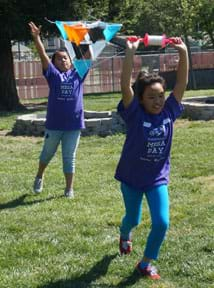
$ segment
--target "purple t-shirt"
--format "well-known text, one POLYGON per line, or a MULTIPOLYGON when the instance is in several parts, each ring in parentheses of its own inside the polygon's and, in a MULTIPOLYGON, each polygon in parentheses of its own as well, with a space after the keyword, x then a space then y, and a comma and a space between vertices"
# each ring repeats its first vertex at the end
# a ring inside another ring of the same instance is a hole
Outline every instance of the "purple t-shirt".
POLYGON ((66 131, 71 130, 75 130, 85 128, 84 120, 83 97, 83 82, 85 78, 81 79, 75 69, 71 69, 66 72, 60 72, 51 62, 47 69, 43 73, 48 83, 50 91, 49 92, 47 113, 46 120, 46 128, 53 130, 62 130, 66 131))
POLYGON ((167 184, 169 180, 170 164, 170 154, 173 132, 173 123, 177 117, 179 117, 183 109, 182 105, 178 103, 173 94, 171 93, 167 99, 164 107, 161 113, 157 115, 146 113, 143 107, 139 103, 138 99, 135 97, 127 109, 124 108, 122 101, 121 100, 118 106, 118 111, 125 122, 127 129, 127 133, 121 156, 116 170, 115 177, 118 180, 137 189, 147 189, 156 185, 167 184))

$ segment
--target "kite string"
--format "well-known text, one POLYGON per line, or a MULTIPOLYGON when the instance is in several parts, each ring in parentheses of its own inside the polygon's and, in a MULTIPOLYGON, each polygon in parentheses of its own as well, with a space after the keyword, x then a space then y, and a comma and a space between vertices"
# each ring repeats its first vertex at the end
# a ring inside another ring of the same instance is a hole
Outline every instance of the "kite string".
POLYGON ((46 17, 43 18, 48 22, 52 24, 55 24, 55 21, 52 21, 50 20, 46 17))
MULTIPOLYGON (((106 59, 100 60, 97 58, 96 61, 93 61, 92 68, 96 68, 97 67, 101 64, 105 63, 106 62, 110 59, 114 58, 114 57, 119 55, 123 53, 124 53, 125 49, 125 48, 121 49, 123 50, 116 53, 112 56, 108 57, 101 57, 106 59), (100 61, 99 62, 99 63, 96 62, 100 61), (96 63, 98 64, 93 64, 96 63)), ((82 57, 83 61, 84 64, 87 69, 88 67, 86 63, 86 58, 84 58, 84 56, 81 50, 79 50, 80 53, 82 57)))
POLYGON ((101 57, 105 59, 101 60, 100 61, 98 57, 97 59, 98 60, 93 63, 92 68, 95 68, 111 59, 115 57, 120 55, 120 54, 124 53, 125 49, 124 47, 123 50, 116 53, 112 56, 108 57, 101 57), (97 64, 94 64, 95 63, 97 64))
MULTIPOLYGON (((99 65, 104 63, 108 61, 108 60, 120 55, 121 54, 123 53, 124 55, 124 51, 127 49, 125 48, 121 48, 121 51, 120 51, 116 53, 112 56, 108 57, 100 57, 100 58, 104 58, 103 60, 99 60, 99 57, 96 59, 97 60, 93 62, 92 68, 95 68, 99 66, 99 65)), ((162 48, 157 49, 160 50, 162 50, 162 48)))

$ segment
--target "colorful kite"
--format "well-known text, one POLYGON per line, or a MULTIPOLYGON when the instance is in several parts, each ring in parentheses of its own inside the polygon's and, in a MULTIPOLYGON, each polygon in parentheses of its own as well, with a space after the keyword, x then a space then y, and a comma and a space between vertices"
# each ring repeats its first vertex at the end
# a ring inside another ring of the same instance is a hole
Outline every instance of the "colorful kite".
POLYGON ((123 24, 112 23, 108 23, 100 21, 91 22, 75 21, 67 21, 69 22, 61 21, 56 21, 54 22, 48 21, 52 23, 55 23, 59 30, 63 39, 72 61, 72 62, 80 77, 83 78, 92 64, 115 35, 121 28, 123 24))

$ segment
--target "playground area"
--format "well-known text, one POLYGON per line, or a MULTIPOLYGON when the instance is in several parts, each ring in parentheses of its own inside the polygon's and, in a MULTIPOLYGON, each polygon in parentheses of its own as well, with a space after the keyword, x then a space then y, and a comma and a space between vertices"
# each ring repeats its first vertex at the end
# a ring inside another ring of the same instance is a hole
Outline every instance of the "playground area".
MULTIPOLYGON (((0 208, 2 219, 1 237, 2 241, 1 250, 0 275, 2 288, 32 287, 50 288, 57 287, 88 288, 103 287, 114 288, 137 287, 151 288, 151 281, 140 277, 133 268, 142 253, 142 245, 145 245, 146 237, 141 237, 147 234, 150 228, 150 218, 148 206, 144 206, 144 220, 133 233, 134 253, 127 257, 121 257, 118 251, 118 229, 123 211, 118 182, 114 181, 114 172, 125 136, 121 131, 103 138, 96 135, 81 138, 77 157, 75 198, 66 202, 62 194, 64 183, 62 172, 61 153, 60 148, 45 175, 45 183, 43 192, 35 197, 32 192, 32 185, 42 141, 42 137, 26 136, 14 136, 9 133, 0 136, 0 159, 4 159, 0 168, 1 184, 0 208)), ((204 288, 211 288, 214 280, 213 273, 213 200, 214 163, 213 152, 214 143, 213 130, 214 121, 191 121, 187 119, 178 119, 175 124, 174 139, 171 158, 172 168, 169 188, 171 207, 171 227, 161 251, 163 256, 156 262, 161 268, 162 280, 153 287, 170 288, 185 288, 189 287, 204 288)), ((24 66, 19 62, 19 77, 24 77, 17 83, 23 103, 32 103, 42 97, 42 102, 47 92, 46 83, 42 82, 41 68, 37 61, 24 66)), ((89 92, 84 98, 85 110, 108 111, 115 110, 121 94, 98 94, 89 92)), ((1 115, 0 130, 11 131, 17 117, 17 113, 6 113, 1 115)), ((96 77, 88 74, 88 79, 92 79, 90 91, 100 92, 92 84, 99 83, 99 77, 106 77, 107 69, 96 77)), ((213 90, 185 91, 185 97, 190 98, 194 94, 212 96, 213 90)), ((34 113, 45 112, 46 105, 34 104, 34 113)), ((109 81, 108 92, 110 88, 119 91, 119 83, 109 81)), ((176 57, 171 56, 173 65, 176 63, 176 57)), ((136 65, 141 65, 139 58, 136 65)), ((119 80, 120 69, 116 78, 119 80)), ((33 112, 29 109, 26 114, 33 112)))
POLYGON ((214 19, 214 1, 202 0, 190 0, 80 1, 76 0, 52 1, 5 1, 0 1, 0 159, 0 210, 1 218, 0 241, 0 288, 214 288, 214 243, 213 239, 214 223, 214 19))
MULTIPOLYGON (((151 288, 151 281, 141 278, 132 270, 141 254, 142 247, 145 243, 145 235, 149 230, 150 224, 148 208, 144 205, 144 221, 134 232, 134 253, 127 257, 120 257, 118 250, 118 227, 123 209, 121 203, 121 197, 118 183, 113 180, 113 175, 124 138, 124 134, 116 134, 105 138, 96 136, 82 137, 77 157, 77 167, 75 197, 72 201, 66 201, 62 195, 64 180, 61 171, 61 154, 59 150, 46 175, 44 190, 41 194, 36 196, 32 194, 32 184, 42 140, 42 137, 10 136, 0 136, 0 157, 3 161, 0 168, 1 182, 0 210, 1 216, 1 247, 0 276, 2 288, 33 287, 51 288, 56 287, 109 287, 113 288, 138 287, 151 288)), ((171 217, 171 226, 165 243, 162 248, 162 255, 156 266, 161 267, 162 279, 158 284, 153 283, 153 287, 172 288, 185 288, 189 287, 210 288, 213 284, 213 213, 214 153, 213 121, 191 121, 180 119, 175 126, 172 154, 172 174, 169 188, 172 208, 171 217)), ((7 115, 1 117, 1 128, 10 129, 14 123, 15 115, 7 115)), ((95 106, 95 99, 87 97, 86 109, 91 109, 90 105, 95 106)))

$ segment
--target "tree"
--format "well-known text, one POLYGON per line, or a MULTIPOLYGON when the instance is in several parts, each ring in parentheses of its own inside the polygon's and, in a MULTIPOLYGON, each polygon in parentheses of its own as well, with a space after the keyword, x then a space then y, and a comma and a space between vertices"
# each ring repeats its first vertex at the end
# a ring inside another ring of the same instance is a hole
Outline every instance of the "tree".
POLYGON ((38 25, 42 25, 43 36, 47 36, 47 32, 50 35, 58 33, 56 27, 45 21, 45 17, 46 17, 52 20, 76 20, 87 19, 90 15, 91 8, 97 10, 92 14, 96 18, 99 14, 108 15, 108 1, 93 1, 93 6, 89 5, 91 1, 81 0, 81 6, 79 0, 75 0, 71 1, 67 0, 62 1, 60 0, 33 0, 29 1, 25 0, 1 0, 0 3, 0 67, 0 110, 5 110, 9 111, 17 109, 21 107, 17 93, 13 67, 13 58, 11 48, 12 41, 21 41, 30 40, 31 36, 29 31, 28 22, 33 21, 38 25))
POLYGON ((213 1, 201 0, 200 3, 198 7, 198 13, 196 21, 196 25, 197 29, 196 34, 202 41, 203 45, 208 47, 214 49, 214 3, 213 1))
POLYGON ((200 7, 201 3, 207 0, 144 0, 142 6, 140 10, 140 14, 136 12, 137 18, 135 20, 136 26, 135 24, 134 30, 137 34, 143 36, 146 32, 150 34, 159 34, 165 33, 169 36, 173 36, 180 35, 184 37, 189 51, 190 69, 190 86, 195 89, 196 87, 194 75, 192 68, 191 61, 191 54, 188 40, 188 36, 193 34, 196 30, 196 25, 199 15, 199 11, 198 7, 200 7))
POLYGON ((31 40, 31 36, 29 32, 28 22, 33 21, 38 25, 42 25, 42 29, 43 37, 53 35, 59 35, 55 26, 44 20, 46 16, 49 20, 91 20, 100 19, 106 21, 119 22, 123 24, 123 32, 128 35, 134 34, 143 36, 147 32, 150 34, 156 34, 165 33, 170 36, 175 35, 183 35, 188 41, 188 35, 192 35, 199 30, 202 36, 206 35, 214 47, 214 37, 213 33, 214 25, 213 21, 214 5, 213 1, 205 0, 92 0, 62 0, 0 0, 0 55, 1 59, 0 64, 0 110, 14 110, 21 106, 18 98, 13 68, 13 58, 11 48, 11 41, 18 41, 31 40))

